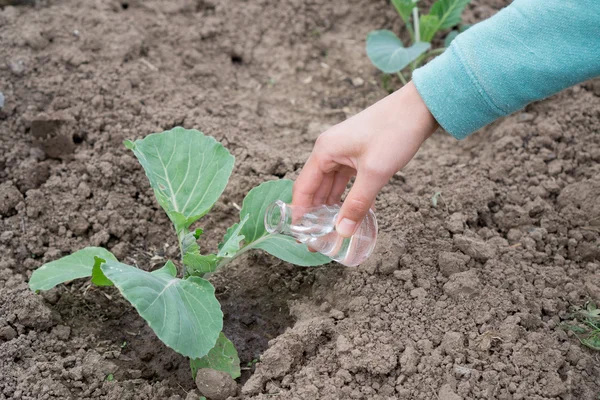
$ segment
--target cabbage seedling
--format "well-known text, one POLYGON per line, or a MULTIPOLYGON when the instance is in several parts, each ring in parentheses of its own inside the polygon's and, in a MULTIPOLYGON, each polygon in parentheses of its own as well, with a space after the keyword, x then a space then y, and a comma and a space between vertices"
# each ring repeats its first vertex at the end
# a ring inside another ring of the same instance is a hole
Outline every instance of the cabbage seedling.
POLYGON ((455 27, 461 22, 461 14, 470 0, 437 0, 432 6, 428 14, 419 15, 419 10, 417 6, 418 0, 392 0, 393 5, 403 21, 411 37, 411 46, 406 48, 396 34, 388 30, 378 30, 370 32, 367 37, 366 48, 367 54, 372 63, 383 72, 389 74, 397 74, 403 84, 407 83, 410 76, 405 75, 402 71, 409 67, 411 73, 429 58, 442 53, 460 31, 465 30, 468 26, 462 25, 459 30, 454 30, 448 33, 443 47, 431 50, 431 42, 437 32, 455 27))
POLYGON ((263 220, 266 207, 277 199, 290 203, 292 194, 292 182, 288 180, 268 181, 251 190, 244 199, 240 214, 240 222, 228 229, 216 252, 211 254, 201 254, 198 239, 202 233, 201 229, 191 229, 193 224, 208 213, 225 188, 233 168, 234 158, 229 151, 213 138, 198 131, 178 127, 168 131, 149 135, 143 139, 123 142, 133 152, 144 169, 157 200, 173 224, 181 248, 181 270, 170 260, 160 269, 150 272, 119 262, 115 256, 104 248, 88 247, 55 261, 43 265, 32 274, 29 284, 32 291, 48 290, 59 284, 79 278, 91 278, 92 283, 99 286, 115 286, 147 322, 161 341, 179 353, 190 358, 193 376, 199 368, 211 368, 228 372, 234 379, 240 376, 240 362, 234 346, 222 333, 223 315, 213 285, 204 277, 251 249, 261 249, 285 261, 303 266, 314 266, 328 263, 329 259, 317 253, 310 253, 307 248, 290 237, 270 234, 264 228, 263 220))

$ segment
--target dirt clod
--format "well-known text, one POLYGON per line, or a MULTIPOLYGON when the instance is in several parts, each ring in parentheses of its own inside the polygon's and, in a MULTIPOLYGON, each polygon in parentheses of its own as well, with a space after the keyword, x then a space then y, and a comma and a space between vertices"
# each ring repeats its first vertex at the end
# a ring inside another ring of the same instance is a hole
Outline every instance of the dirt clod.
POLYGON ((225 372, 206 368, 197 370, 196 378, 195 382, 201 394, 211 400, 225 400, 231 396, 234 396, 237 390, 237 386, 235 382, 229 374, 225 372))

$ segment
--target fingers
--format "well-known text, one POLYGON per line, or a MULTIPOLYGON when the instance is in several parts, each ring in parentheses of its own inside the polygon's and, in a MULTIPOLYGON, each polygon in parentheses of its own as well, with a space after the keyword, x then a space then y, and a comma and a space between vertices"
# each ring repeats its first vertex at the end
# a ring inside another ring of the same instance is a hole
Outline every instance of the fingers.
POLYGON ((353 235, 355 231, 366 215, 374 201, 378 193, 387 182, 388 178, 381 174, 371 173, 359 170, 356 180, 343 204, 339 214, 336 229, 339 234, 344 237, 349 237, 353 235))
POLYGON ((329 195, 326 201, 326 204, 337 204, 341 202, 341 197, 345 191, 349 181, 355 174, 354 170, 347 169, 345 170, 341 170, 336 173, 329 195))
POLYGON ((335 171, 325 174, 324 178, 321 184, 315 193, 313 197, 312 205, 318 205, 325 204, 326 201, 330 194, 336 173, 335 171))
POLYGON ((298 206, 307 207, 313 205, 313 199, 320 186, 325 178, 325 173, 320 169, 318 160, 314 153, 309 158, 295 182, 293 187, 292 196, 292 204, 298 206))

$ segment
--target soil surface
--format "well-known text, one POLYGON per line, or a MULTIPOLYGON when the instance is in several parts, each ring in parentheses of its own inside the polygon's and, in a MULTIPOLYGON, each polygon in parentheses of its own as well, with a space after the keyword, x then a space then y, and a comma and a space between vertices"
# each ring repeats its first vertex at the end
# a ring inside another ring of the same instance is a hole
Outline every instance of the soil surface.
MULTIPOLYGON (((0 115, 0 399, 198 399, 187 360, 165 347, 114 288, 96 288, 81 279, 36 296, 26 286, 31 272, 43 264, 89 245, 108 247, 121 261, 149 270, 179 255, 176 239, 166 215, 157 204, 142 169, 121 142, 177 126, 198 129, 219 139, 237 158, 229 186, 210 214, 202 220, 204 249, 215 249, 226 228, 237 221, 237 207, 251 188, 268 179, 296 178, 319 133, 385 96, 378 73, 364 55, 366 33, 379 28, 400 29, 399 19, 387 1, 269 0, 129 0, 39 0, 0 8, 0 89, 5 99, 0 115)), ((395 176, 376 202, 381 234, 375 254, 357 269, 333 265, 316 268, 298 268, 261 253, 248 254, 212 277, 225 314, 225 332, 238 347, 244 370, 237 389, 239 399, 443 399, 596 399, 600 393, 600 358, 561 327, 574 307, 600 298, 600 84, 593 81, 576 86, 491 125, 461 143, 442 132, 436 133, 407 168, 395 176)), ((509 2, 473 0, 466 13, 469 23, 489 17, 509 2)))

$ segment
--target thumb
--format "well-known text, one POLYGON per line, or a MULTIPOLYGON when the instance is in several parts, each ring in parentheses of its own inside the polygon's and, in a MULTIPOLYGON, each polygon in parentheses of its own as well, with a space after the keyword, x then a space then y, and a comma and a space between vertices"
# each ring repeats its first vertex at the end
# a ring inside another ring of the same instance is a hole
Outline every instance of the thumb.
POLYGON ((354 184, 342 205, 340 212, 337 219, 336 231, 343 237, 348 237, 352 236, 367 214, 377 195, 383 186, 387 183, 386 179, 380 176, 375 176, 359 172, 354 184))

